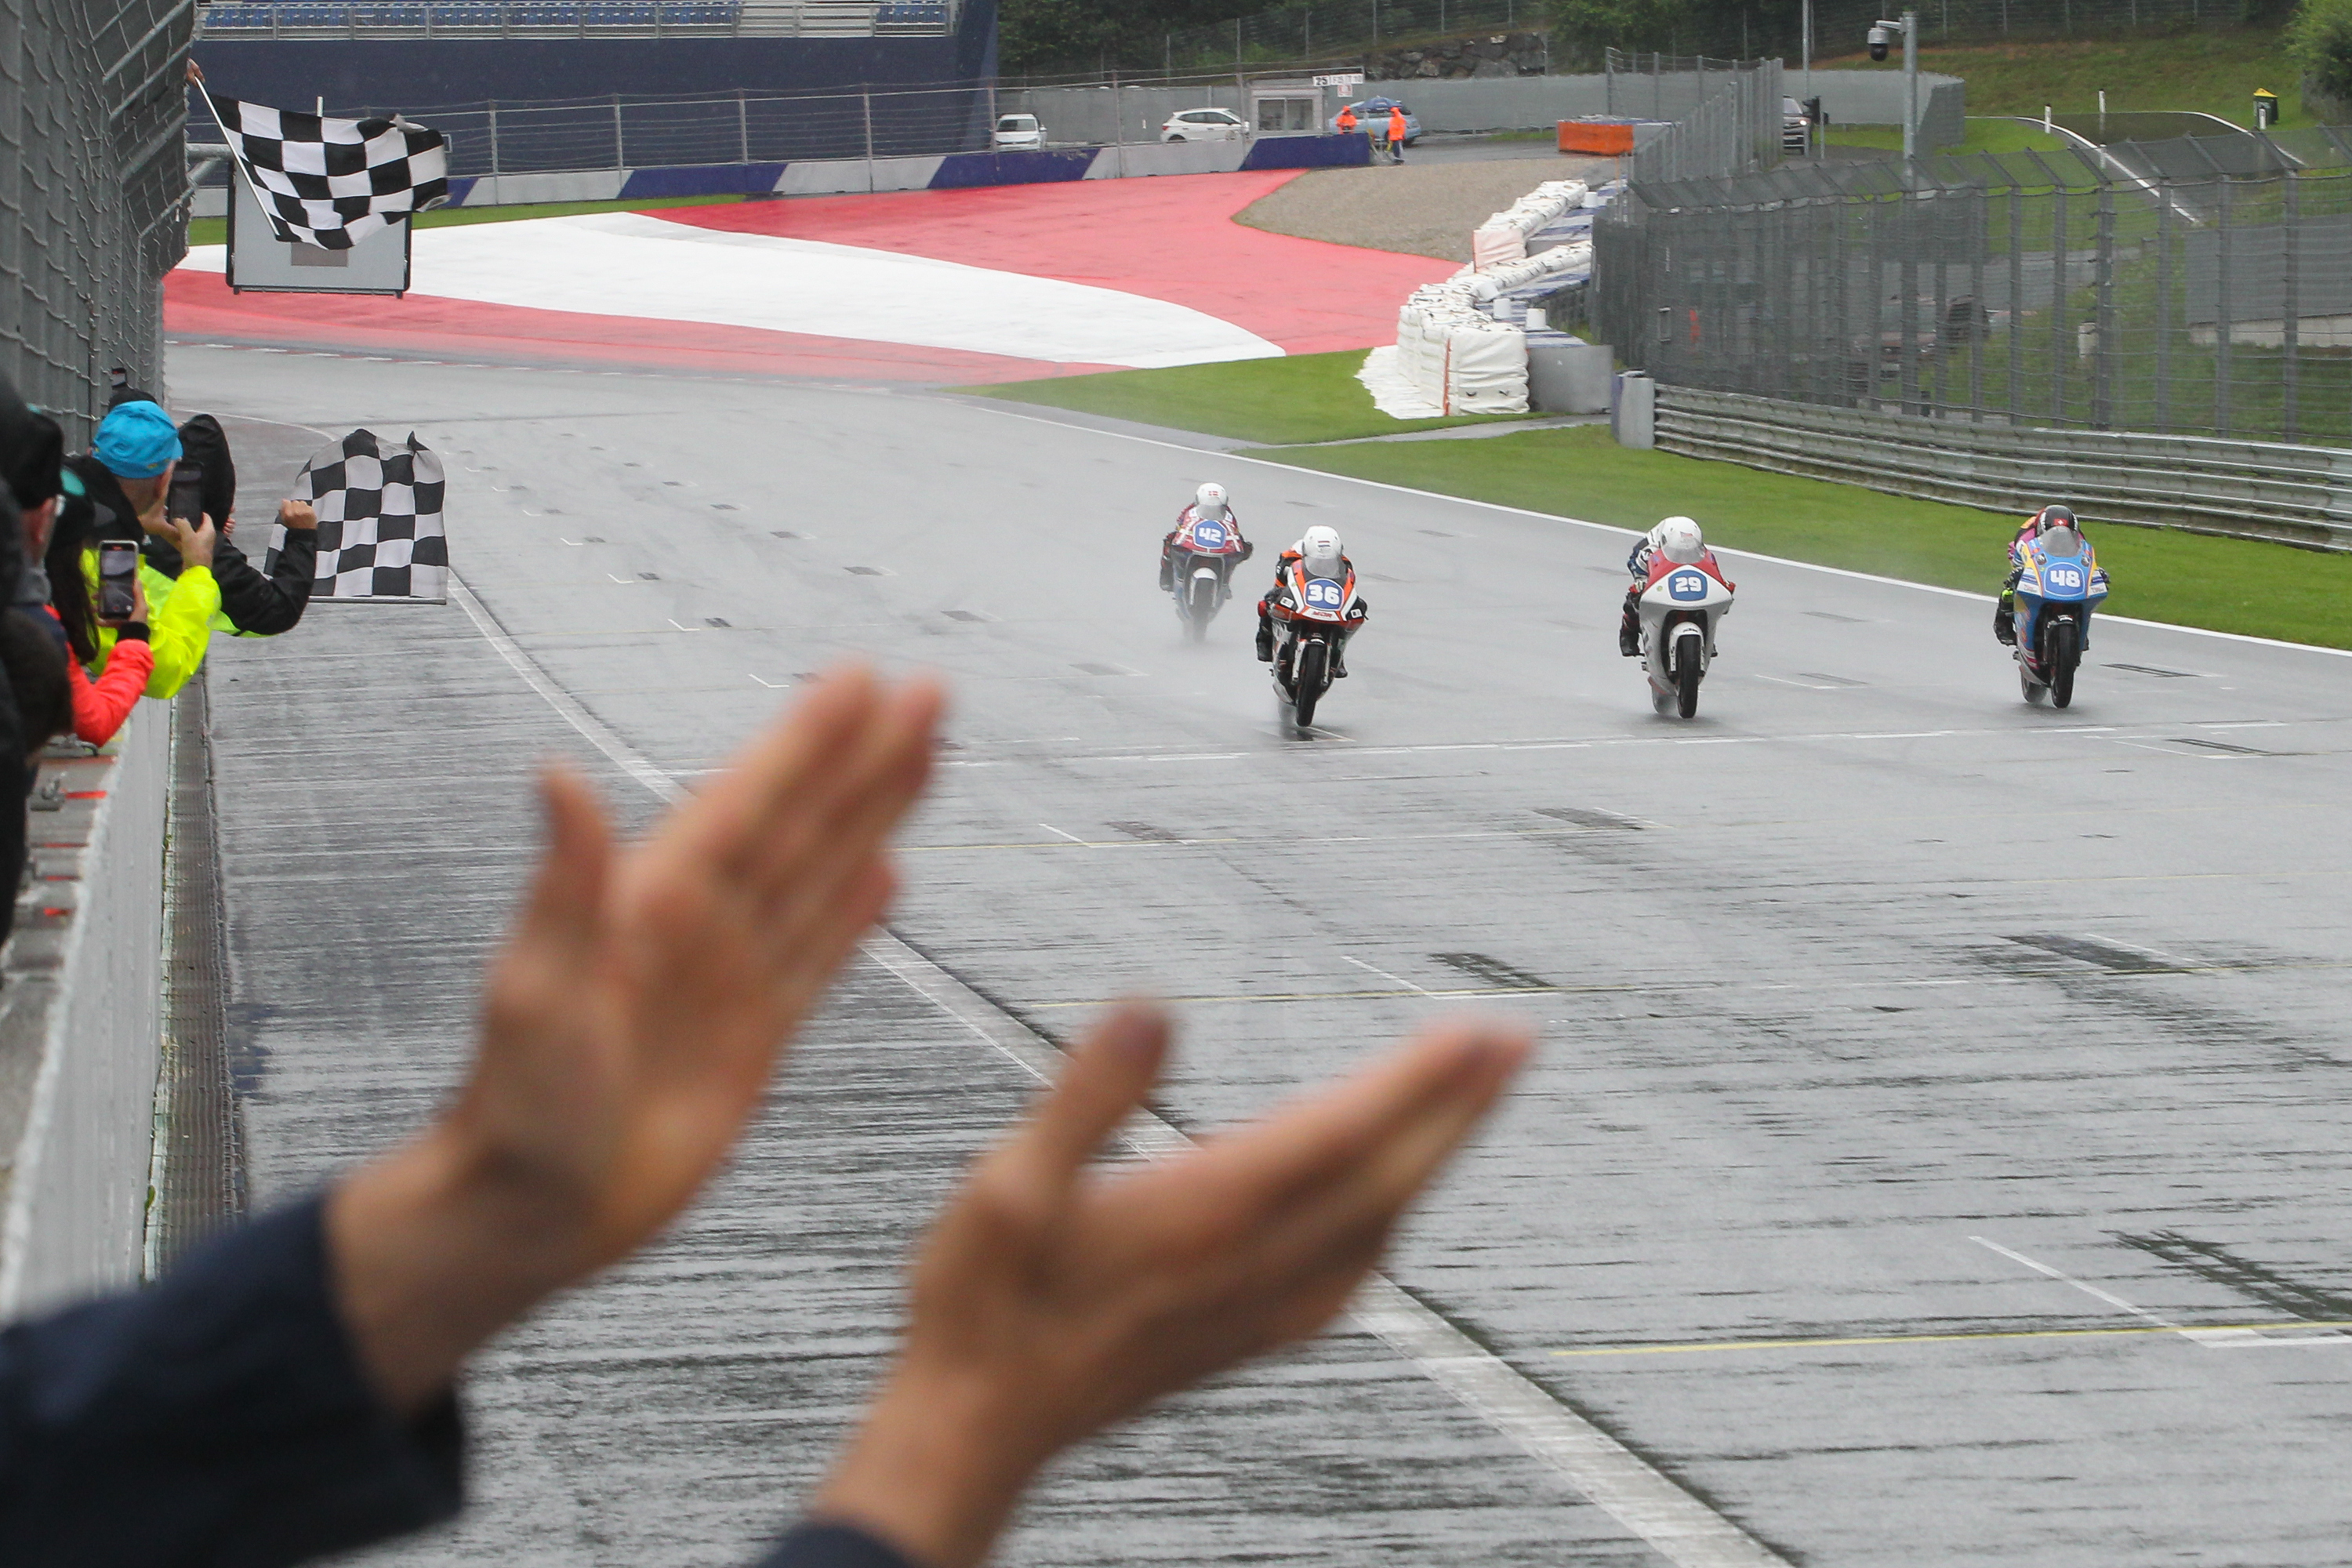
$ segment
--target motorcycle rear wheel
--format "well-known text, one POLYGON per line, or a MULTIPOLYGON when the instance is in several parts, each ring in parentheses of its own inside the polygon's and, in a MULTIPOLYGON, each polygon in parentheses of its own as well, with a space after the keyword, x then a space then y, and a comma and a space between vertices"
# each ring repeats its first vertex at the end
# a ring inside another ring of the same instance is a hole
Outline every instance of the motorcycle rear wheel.
POLYGON ((1318 702, 1327 684, 1326 674, 1328 651, 1325 644, 1318 639, 1304 641, 1298 649, 1296 659, 1296 679, 1293 705, 1296 725, 1302 730, 1311 727, 1318 702))

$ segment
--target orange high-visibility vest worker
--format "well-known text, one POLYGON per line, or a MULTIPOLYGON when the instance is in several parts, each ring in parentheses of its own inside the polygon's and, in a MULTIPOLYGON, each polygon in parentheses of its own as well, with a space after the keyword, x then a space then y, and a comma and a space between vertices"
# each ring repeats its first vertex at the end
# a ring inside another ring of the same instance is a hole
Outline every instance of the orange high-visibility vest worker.
POLYGON ((1358 122, 1351 105, 1344 105, 1336 121, 1337 130, 1341 133, 1352 133, 1358 129, 1358 122))
POLYGON ((1401 163, 1407 137, 1407 124, 1402 107, 1391 107, 1386 130, 1391 161, 1401 163))

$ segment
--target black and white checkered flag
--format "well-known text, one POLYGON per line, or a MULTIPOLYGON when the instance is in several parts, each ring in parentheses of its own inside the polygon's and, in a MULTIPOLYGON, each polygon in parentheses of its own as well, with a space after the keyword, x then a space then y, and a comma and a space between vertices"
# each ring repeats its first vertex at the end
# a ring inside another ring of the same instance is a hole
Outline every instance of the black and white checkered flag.
POLYGON ((295 495, 312 503, 318 517, 317 567, 311 599, 446 602, 448 559, 443 520, 445 477, 440 460, 412 434, 405 443, 383 447, 373 433, 362 428, 313 455, 296 479, 295 495))
POLYGON ((332 250, 348 248, 393 224, 448 199, 446 142, 441 133, 398 118, 340 119, 292 112, 225 98, 209 100, 217 122, 280 239, 332 250))

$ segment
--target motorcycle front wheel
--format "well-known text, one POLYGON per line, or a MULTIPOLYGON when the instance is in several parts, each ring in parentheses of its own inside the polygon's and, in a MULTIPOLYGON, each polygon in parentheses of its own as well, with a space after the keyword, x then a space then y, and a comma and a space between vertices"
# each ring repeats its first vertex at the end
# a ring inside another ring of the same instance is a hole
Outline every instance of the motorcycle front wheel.
POLYGON ((1326 674, 1329 649, 1320 639, 1304 641, 1297 652, 1296 680, 1293 705, 1296 724, 1301 729, 1310 728, 1318 702, 1327 684, 1326 674))
POLYGON ((1195 580, 1192 585, 1189 613, 1187 616, 1191 640, 1197 643, 1204 640, 1208 623, 1218 608, 1218 591, 1215 583, 1195 580))
POLYGON ((1697 710, 1698 692, 1702 672, 1700 659, 1695 655, 1682 659, 1676 673, 1676 704, 1679 716, 1685 719, 1694 718, 1697 710))
POLYGON ((2044 668, 2050 674, 2049 694, 2053 707, 2063 710, 2070 707, 2074 690, 2074 677, 2079 661, 2079 651, 2076 645, 2077 628, 2074 621, 2062 619, 2052 624, 2045 646, 2044 668))

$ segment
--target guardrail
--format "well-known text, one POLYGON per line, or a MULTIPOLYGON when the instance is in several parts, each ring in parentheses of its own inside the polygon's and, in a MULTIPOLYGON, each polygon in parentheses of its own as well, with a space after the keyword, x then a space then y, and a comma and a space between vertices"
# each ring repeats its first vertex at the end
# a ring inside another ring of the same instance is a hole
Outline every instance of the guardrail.
POLYGON ((2016 512, 2057 500, 2088 519, 2264 540, 2332 551, 2352 551, 2352 450, 2180 436, 2008 426, 1826 406, 1660 384, 1655 391, 1655 444, 1661 449, 1784 473, 1839 480, 1896 494, 2016 512))
POLYGON ((131 1284, 142 1275, 160 1054, 165 802, 171 713, 164 704, 143 700, 103 754, 45 754, 29 822, 30 891, 18 899, 16 928, 0 957, 0 1322, 107 1287, 131 1284))

